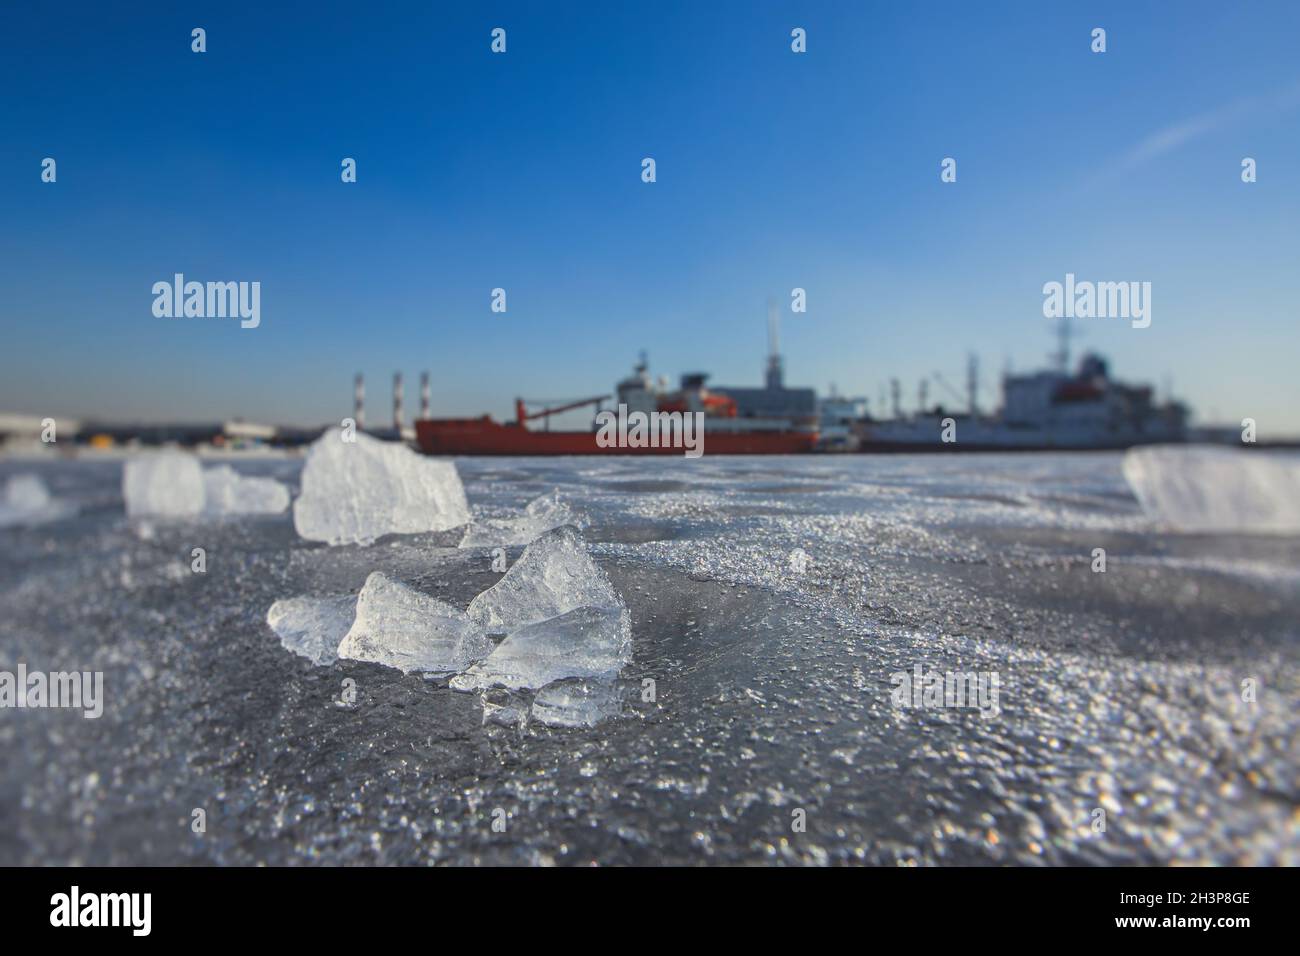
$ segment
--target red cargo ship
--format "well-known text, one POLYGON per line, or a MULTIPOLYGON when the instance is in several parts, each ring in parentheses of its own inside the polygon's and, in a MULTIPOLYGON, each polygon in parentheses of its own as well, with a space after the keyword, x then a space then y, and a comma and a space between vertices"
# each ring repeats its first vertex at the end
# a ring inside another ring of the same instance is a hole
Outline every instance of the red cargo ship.
MULTIPOLYGON (((643 359, 632 376, 617 385, 618 405, 633 413, 703 413, 702 454, 793 454, 813 451, 817 438, 815 418, 749 417, 738 415, 736 401, 724 393, 712 393, 706 387, 703 373, 683 376, 681 389, 673 393, 654 388, 643 359)), ((516 399, 516 421, 501 423, 486 415, 476 418, 416 419, 415 430, 419 450, 432 455, 589 455, 632 454, 683 455, 682 445, 655 447, 604 447, 597 441, 598 431, 550 431, 550 416, 590 405, 600 408, 611 396, 597 396, 529 412, 525 400, 516 399), (528 421, 543 421, 542 429, 528 428, 528 421)))

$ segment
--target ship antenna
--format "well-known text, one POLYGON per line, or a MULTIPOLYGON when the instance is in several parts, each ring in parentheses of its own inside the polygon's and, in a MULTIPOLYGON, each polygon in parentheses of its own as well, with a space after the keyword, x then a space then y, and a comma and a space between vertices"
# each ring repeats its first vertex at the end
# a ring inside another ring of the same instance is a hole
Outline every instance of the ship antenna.
POLYGON ((1069 372, 1070 340, 1074 335, 1074 330, 1070 321, 1069 317, 1063 316, 1058 320, 1055 332, 1058 339, 1058 350, 1053 356, 1061 373, 1066 376, 1069 372))

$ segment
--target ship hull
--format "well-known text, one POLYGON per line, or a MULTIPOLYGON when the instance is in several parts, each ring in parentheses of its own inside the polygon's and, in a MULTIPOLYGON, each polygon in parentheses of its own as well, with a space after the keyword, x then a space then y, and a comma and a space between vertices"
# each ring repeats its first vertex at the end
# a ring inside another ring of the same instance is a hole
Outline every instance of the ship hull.
MULTIPOLYGON (((678 447, 602 447, 597 444, 595 431, 535 431, 513 424, 504 424, 483 417, 472 419, 422 419, 415 422, 417 444, 422 452, 432 455, 482 456, 611 455, 684 455, 685 449, 678 447)), ((713 431, 705 428, 702 448, 704 455, 754 455, 807 453, 814 450, 817 436, 815 432, 713 431)))
POLYGON ((945 443, 941 441, 923 442, 879 440, 862 440, 854 450, 861 453, 896 454, 931 454, 1046 452, 1084 452, 1121 451, 1144 445, 1180 444, 1184 442, 1183 438, 1153 437, 1151 438, 1106 442, 1055 443, 1046 441, 1036 442, 959 442, 945 443))

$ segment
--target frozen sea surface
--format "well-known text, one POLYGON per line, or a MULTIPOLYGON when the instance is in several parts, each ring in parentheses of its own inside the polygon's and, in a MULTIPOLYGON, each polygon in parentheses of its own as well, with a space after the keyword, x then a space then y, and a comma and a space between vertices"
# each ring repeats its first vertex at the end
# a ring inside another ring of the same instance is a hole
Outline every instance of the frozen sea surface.
MULTIPOLYGON (((121 461, 0 462, 0 479, 31 472, 78 512, 49 523, 0 529, 0 670, 103 670, 106 702, 98 721, 68 710, 0 709, 0 863, 419 864, 757 863, 822 864, 1300 863, 1300 537, 1173 533, 1145 518, 1122 476, 1120 454, 993 456, 457 460, 476 521, 512 516, 554 490, 584 523, 589 550, 631 613, 632 660, 613 685, 563 686, 529 696, 456 693, 442 680, 348 659, 319 666, 286 648, 266 620, 274 602, 296 596, 357 594, 374 571, 460 609, 501 577, 493 547, 459 547, 464 529, 382 538, 371 546, 330 547, 298 538, 288 514, 231 520, 127 518, 121 501, 121 461), (894 706, 895 673, 996 673, 997 715, 966 707, 894 706), (206 550, 206 574, 191 571, 196 547, 206 550), (206 810, 206 833, 191 831, 192 812, 206 810), (1106 573, 1093 573, 1096 548, 1106 549, 1106 573)), ((277 478, 298 494, 300 463, 290 460, 234 461, 241 474, 277 478)))

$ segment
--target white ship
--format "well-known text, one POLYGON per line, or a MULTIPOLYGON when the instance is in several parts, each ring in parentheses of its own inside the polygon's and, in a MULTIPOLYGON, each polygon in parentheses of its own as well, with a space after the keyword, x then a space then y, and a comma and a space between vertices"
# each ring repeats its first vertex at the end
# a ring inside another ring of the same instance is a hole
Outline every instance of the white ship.
POLYGON ((1002 381, 1003 404, 996 414, 981 415, 976 406, 973 367, 966 411, 953 413, 940 406, 926 408, 908 417, 899 412, 895 383, 895 417, 881 421, 865 419, 856 427, 859 451, 969 451, 1071 449, 1120 449, 1143 444, 1186 441, 1188 409, 1176 401, 1156 402, 1152 386, 1127 384, 1112 378, 1105 360, 1092 352, 1084 355, 1074 373, 1067 373, 1063 354, 1058 369, 1017 375, 1005 374, 1002 381))

